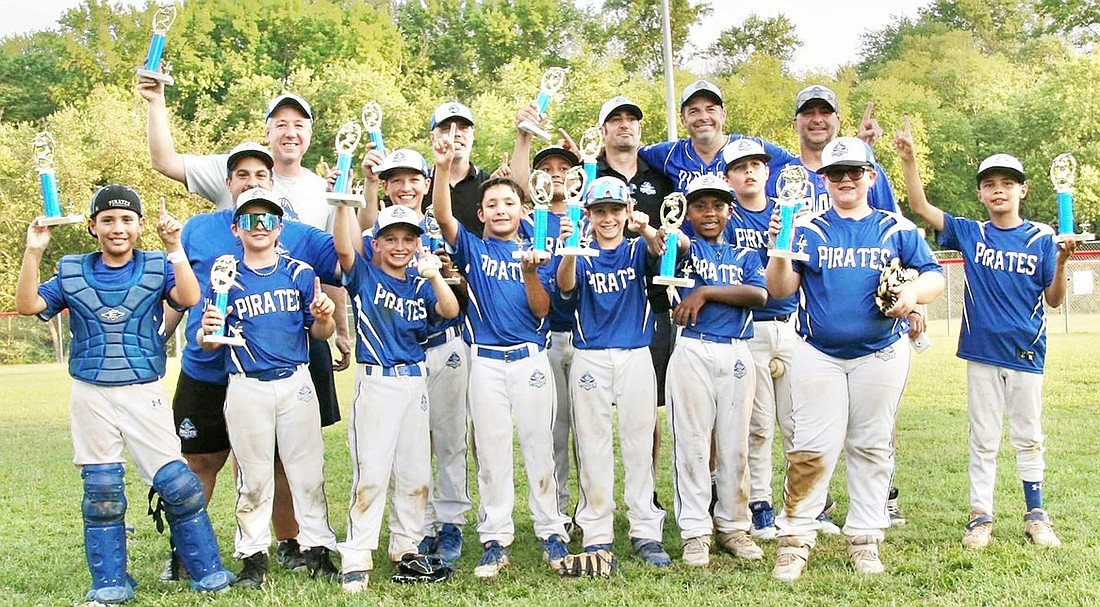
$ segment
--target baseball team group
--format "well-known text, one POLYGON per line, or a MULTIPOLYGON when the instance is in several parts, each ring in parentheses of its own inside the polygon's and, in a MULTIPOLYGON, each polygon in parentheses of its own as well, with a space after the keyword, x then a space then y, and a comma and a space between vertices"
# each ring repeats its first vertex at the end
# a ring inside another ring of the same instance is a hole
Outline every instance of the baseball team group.
MULTIPOLYGON (((918 226, 903 215, 872 147, 883 134, 868 105, 854 138, 839 136, 841 106, 833 90, 818 84, 801 90, 792 104, 797 153, 760 139, 725 132, 726 110, 719 87, 703 79, 684 88, 679 103, 685 139, 642 146, 642 107, 620 95, 606 101, 596 118, 603 145, 594 158, 561 130, 561 142, 533 153, 529 125, 547 121, 535 103, 519 109, 512 160, 491 173, 471 164, 476 118, 461 102, 443 102, 429 117, 430 155, 367 144, 356 172, 363 185, 357 206, 327 202, 341 171, 319 175, 302 166, 316 118, 308 101, 294 94, 279 95, 267 105, 264 145, 245 141, 225 155, 189 155, 175 150, 162 82, 142 76, 136 90, 148 103, 148 146, 153 168, 215 205, 181 223, 160 206, 156 228, 165 252, 134 248, 151 210, 129 186, 106 185, 92 197, 86 228, 100 245, 94 253, 64 256, 50 280, 40 282, 40 264, 53 228, 31 222, 16 295, 18 312, 48 320, 67 307, 71 320, 71 425, 75 460, 83 480, 84 541, 91 584, 86 601, 111 605, 133 599, 135 582, 127 572, 124 444, 150 493, 150 510, 169 523, 172 549, 162 579, 185 580, 199 593, 264 585, 274 533, 276 562, 357 593, 368 589, 388 498, 388 557, 398 582, 442 581, 458 569, 465 536, 477 535, 476 578, 494 578, 507 566, 515 534, 514 438, 518 435, 534 535, 550 568, 565 573, 607 575, 627 550, 638 567, 671 566, 656 483, 662 430, 657 407, 666 406, 672 453, 673 510, 682 541, 672 552, 688 566, 708 566, 714 546, 738 559, 763 560, 760 541, 777 541, 774 578, 792 582, 802 576, 819 532, 844 534, 856 575, 884 573, 878 550, 887 527, 904 523, 894 483, 897 408, 926 324, 921 310, 945 289, 943 272, 918 226), (352 476, 346 535, 340 542, 327 519, 322 428, 340 420, 333 374, 351 366, 358 363, 348 429, 352 476), (206 507, 231 451, 234 463, 237 573, 224 566, 206 507), (796 255, 772 255, 780 230, 778 173, 798 166, 807 184, 794 226, 796 255), (186 314, 185 343, 174 396, 164 391, 165 341, 186 314), (615 416, 629 543, 615 544, 615 416), (846 459, 848 512, 838 527, 829 483, 842 452, 846 459), (772 500, 772 444, 778 426, 786 459, 782 500, 772 500), (465 532, 471 511, 469 460, 476 462, 476 532, 465 532), (584 159, 597 168, 578 190, 568 177, 584 159), (881 285, 884 275, 901 268, 907 277, 881 285), (681 191, 681 209, 664 201, 681 191), (572 467, 579 492, 569 495, 572 467)), ((958 350, 968 376, 970 510, 961 542, 976 549, 991 542, 996 461, 1006 416, 1024 496, 1023 534, 1038 547, 1060 544, 1043 503, 1042 381, 1046 346, 1044 305, 1059 306, 1066 294, 1066 264, 1078 243, 1020 215, 1028 186, 1023 164, 1005 153, 987 157, 976 170, 976 194, 986 218, 953 217, 925 197, 907 121, 892 142, 904 168, 907 208, 933 229, 937 244, 962 252, 967 285, 958 350)))

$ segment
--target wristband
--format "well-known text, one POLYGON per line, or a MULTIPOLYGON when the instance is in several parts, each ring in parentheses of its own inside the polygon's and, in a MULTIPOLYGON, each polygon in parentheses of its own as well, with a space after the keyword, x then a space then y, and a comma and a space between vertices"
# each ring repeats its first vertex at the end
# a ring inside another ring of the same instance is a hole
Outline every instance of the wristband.
POLYGON ((186 255, 183 250, 178 250, 176 251, 168 252, 166 257, 168 262, 171 264, 181 263, 187 263, 187 259, 186 255))

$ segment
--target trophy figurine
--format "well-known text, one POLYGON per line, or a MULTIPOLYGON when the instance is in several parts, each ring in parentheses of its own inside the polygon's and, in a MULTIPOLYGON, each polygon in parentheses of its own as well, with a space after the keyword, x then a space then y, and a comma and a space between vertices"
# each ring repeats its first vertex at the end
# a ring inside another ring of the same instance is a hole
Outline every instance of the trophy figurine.
MULTIPOLYGON (((553 180, 550 174, 542 170, 536 169, 531 172, 529 180, 529 192, 534 205, 533 213, 534 227, 532 238, 532 247, 537 253, 540 259, 548 258, 550 254, 547 242, 547 231, 549 208, 549 204, 553 196, 553 180)), ((525 251, 518 250, 513 253, 513 258, 520 259, 525 255, 525 251)))
POLYGON ((56 172, 53 167, 54 161, 54 151, 56 144, 52 136, 46 131, 42 131, 33 138, 34 161, 39 174, 39 182, 44 205, 44 215, 36 219, 36 223, 41 226, 54 226, 66 224, 84 223, 84 218, 79 215, 67 215, 63 213, 60 202, 57 184, 56 172))
MULTIPOLYGON (((424 223, 425 231, 429 238, 429 249, 432 252, 444 247, 444 240, 442 235, 441 228, 435 216, 433 206, 429 205, 424 214, 424 223)), ((455 275, 450 271, 454 266, 445 266, 441 272, 444 277, 444 282, 449 285, 456 285, 461 284, 462 280, 459 276, 455 275)))
POLYGON ((580 155, 586 178, 586 188, 594 182, 597 177, 597 157, 603 145, 602 136, 598 127, 592 127, 583 132, 578 145, 580 149, 580 155))
POLYGON ((585 168, 581 166, 574 166, 567 171, 564 177, 564 199, 567 205, 567 214, 574 227, 574 231, 566 241, 557 249, 556 254, 562 256, 579 256, 594 257, 600 254, 599 250, 583 245, 581 239, 581 220, 583 213, 583 205, 582 201, 587 183, 585 168))
POLYGON ((139 76, 150 78, 167 85, 174 85, 173 77, 160 71, 167 33, 177 15, 177 9, 174 3, 165 3, 157 6, 153 17, 152 36, 144 66, 135 70, 139 76))
POLYGON ((360 141, 362 134, 362 128, 358 122, 349 121, 340 126, 335 139, 335 147, 338 153, 337 162, 338 176, 332 192, 326 193, 326 198, 329 204, 335 206, 347 206, 360 207, 365 206, 365 201, 361 195, 357 195, 351 192, 351 172, 352 156, 360 141))
POLYGON ((804 169, 800 166, 789 165, 780 171, 776 183, 778 198, 777 204, 779 209, 780 219, 780 229, 775 239, 774 247, 768 249, 767 253, 769 257, 779 257, 803 261, 809 260, 809 256, 803 250, 805 243, 801 242, 799 250, 794 250, 796 231, 794 223, 796 214, 801 207, 810 184, 804 169))
MULTIPOLYGON (((383 114, 381 106, 377 101, 370 101, 363 106, 360 117, 362 126, 368 135, 370 139, 375 145, 375 149, 385 158, 387 154, 381 129, 383 114)), ((382 168, 380 164, 371 168, 374 173, 380 172, 382 168)))
POLYGON ((1058 223, 1058 233, 1055 237, 1055 242, 1063 242, 1069 240, 1087 241, 1094 240, 1094 235, 1090 233, 1075 233, 1073 188, 1077 172, 1077 163, 1075 157, 1069 153, 1065 153, 1056 157, 1052 163, 1049 174, 1057 193, 1058 223))
POLYGON ((661 207, 660 221, 666 236, 665 249, 660 261, 660 275, 653 278, 653 283, 667 286, 670 302, 674 302, 677 298, 676 287, 690 288, 694 286, 695 280, 686 276, 676 277, 676 262, 679 240, 680 228, 686 216, 687 206, 686 196, 679 192, 673 192, 664 198, 661 207))
MULTIPOLYGON (((535 101, 540 116, 545 115, 552 97, 559 92, 564 84, 566 69, 558 67, 551 67, 541 76, 540 89, 535 101)), ((536 124, 528 120, 524 120, 518 125, 519 129, 548 141, 552 138, 551 134, 536 124)))
MULTIPOLYGON (((215 295, 214 304, 222 315, 226 316, 228 305, 228 293, 236 281, 237 273, 237 258, 232 255, 222 255, 215 259, 210 274, 211 288, 215 295)), ((215 343, 233 346, 241 346, 245 344, 245 339, 234 331, 233 335, 227 335, 227 326, 225 324, 214 333, 202 337, 204 342, 215 343)))

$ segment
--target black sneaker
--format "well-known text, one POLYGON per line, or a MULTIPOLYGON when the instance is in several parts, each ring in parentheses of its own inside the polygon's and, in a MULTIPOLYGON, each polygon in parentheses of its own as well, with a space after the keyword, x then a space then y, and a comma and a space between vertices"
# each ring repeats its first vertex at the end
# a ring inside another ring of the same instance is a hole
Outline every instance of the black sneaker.
POLYGON ((323 546, 318 546, 302 551, 306 563, 306 567, 311 577, 333 582, 338 582, 341 578, 339 570, 335 567, 331 560, 331 550, 323 546))
POLYGON ((181 560, 177 551, 173 548, 170 552, 169 556, 159 577, 161 582, 171 582, 188 580, 189 576, 181 560))
POLYGON ((233 585, 240 588, 260 588, 264 583, 268 567, 268 556, 266 552, 258 552, 243 559, 243 567, 241 571, 238 575, 236 581, 233 585))
POLYGON ((299 570, 307 567, 306 559, 296 539, 292 538, 278 542, 276 553, 277 560, 284 569, 293 570, 299 570))

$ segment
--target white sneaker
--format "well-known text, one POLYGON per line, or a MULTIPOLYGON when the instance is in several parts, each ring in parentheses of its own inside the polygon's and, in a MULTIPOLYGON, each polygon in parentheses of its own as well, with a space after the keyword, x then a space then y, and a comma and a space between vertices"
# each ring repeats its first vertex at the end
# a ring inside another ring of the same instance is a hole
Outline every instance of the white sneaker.
POLYGON ((852 566, 856 573, 867 574, 879 574, 884 573, 885 569, 879 557, 878 548, 878 542, 870 536, 855 536, 848 538, 848 545, 847 549, 852 566))
POLYGON ((764 555, 763 551, 751 538, 749 532, 740 530, 735 530, 728 532, 720 532, 718 536, 718 543, 721 548, 738 558, 751 561, 762 560, 764 555))
MULTIPOLYGON (((971 513, 971 519, 965 527, 966 531, 963 538, 962 542, 965 547, 977 549, 984 549, 989 545, 991 538, 993 518, 983 512, 975 511, 971 513)), ((1025 533, 1027 528, 1025 522, 1025 533)))
POLYGON ((710 536, 699 536, 684 540, 682 547, 682 559, 685 564, 696 567, 705 567, 709 565, 710 560, 709 556, 710 550, 710 536))
POLYGON ((1024 517, 1024 528, 1025 534, 1036 546, 1047 547, 1057 547, 1061 545, 1059 538, 1055 534, 1052 523, 1048 515, 1044 510, 1038 508, 1030 511, 1024 517))
POLYGON ((497 541, 490 541, 485 544, 482 558, 479 563, 475 568, 473 573, 476 578, 486 579, 496 577, 504 567, 508 566, 508 562, 507 548, 503 546, 497 541))
POLYGON ((354 571, 342 574, 342 588, 345 593, 356 594, 364 592, 367 588, 369 580, 369 571, 354 571))
POLYGON ((779 537, 776 561, 772 574, 775 579, 786 582, 793 582, 801 576, 808 562, 810 547, 795 538, 789 537, 779 537))

